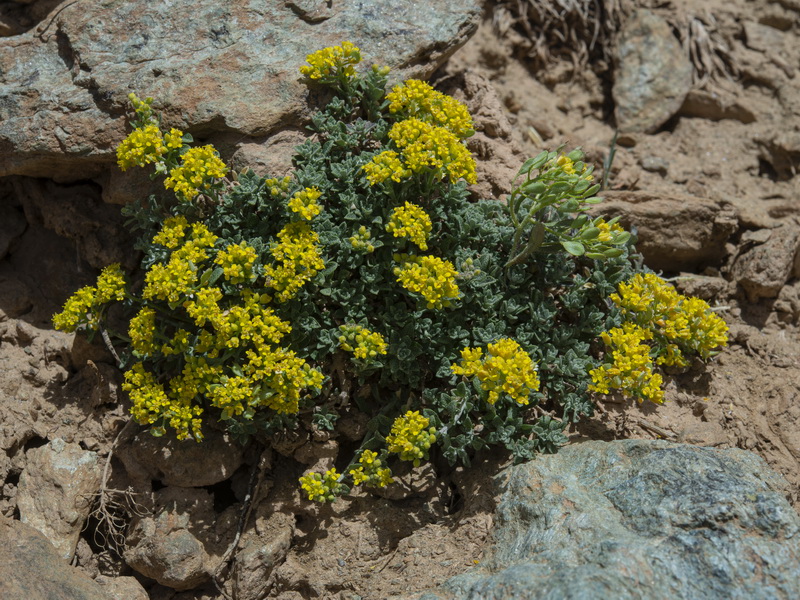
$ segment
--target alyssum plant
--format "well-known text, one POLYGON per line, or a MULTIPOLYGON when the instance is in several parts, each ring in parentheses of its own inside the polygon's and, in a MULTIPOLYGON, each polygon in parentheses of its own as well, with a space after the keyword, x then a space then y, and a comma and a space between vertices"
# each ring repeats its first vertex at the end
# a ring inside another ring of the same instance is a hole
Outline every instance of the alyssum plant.
POLYGON ((133 226, 141 230, 144 280, 131 284, 116 264, 104 269, 95 286, 79 289, 53 321, 61 331, 109 329, 108 307, 121 304, 128 332, 108 332, 124 343, 125 390, 130 394, 133 418, 159 436, 171 427, 179 438, 202 440, 205 420, 222 420, 234 435, 268 437, 281 429, 306 426, 336 430, 342 412, 362 411, 367 421, 359 449, 336 469, 301 476, 302 487, 310 500, 330 501, 357 485, 382 487, 392 483, 392 469, 400 460, 419 465, 434 448, 451 463, 464 462, 484 447, 502 445, 520 460, 565 444, 565 425, 593 412, 593 394, 617 393, 661 403, 663 394, 659 365, 684 368, 693 354, 708 360, 726 343, 726 326, 704 301, 682 297, 663 280, 634 266, 631 236, 615 222, 588 216, 598 188, 580 150, 544 152, 524 164, 508 202, 468 199, 467 184, 476 182, 475 163, 464 142, 474 130, 466 107, 421 81, 409 80, 386 91, 387 67, 359 72, 360 50, 348 42, 311 54, 301 71, 309 85, 329 87, 333 98, 312 118, 313 137, 296 148, 294 173, 282 179, 260 177, 250 171, 232 174, 212 146, 192 147, 190 135, 163 127, 148 100, 130 96, 135 112, 134 129, 117 150, 120 168, 151 166, 175 197, 126 208, 133 226))

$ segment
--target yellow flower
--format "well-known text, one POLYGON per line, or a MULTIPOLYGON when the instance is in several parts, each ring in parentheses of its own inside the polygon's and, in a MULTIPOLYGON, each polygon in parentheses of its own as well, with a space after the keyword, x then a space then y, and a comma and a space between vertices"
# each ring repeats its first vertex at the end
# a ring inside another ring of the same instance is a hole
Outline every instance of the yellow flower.
POLYGON ((653 372, 653 363, 650 356, 651 348, 645 341, 653 339, 652 333, 632 323, 624 323, 621 328, 614 328, 607 332, 603 332, 601 336, 606 346, 606 360, 605 364, 589 372, 593 383, 588 386, 588 390, 606 395, 613 389, 618 390, 624 395, 641 399, 648 399, 659 404, 663 402, 664 393, 661 387, 663 381, 661 375, 653 372))
POLYGON ((387 354, 387 345, 382 335, 357 325, 343 325, 339 328, 342 332, 339 338, 340 347, 348 352, 352 352, 355 358, 364 361, 373 361, 377 359, 378 355, 383 355, 387 354))
POLYGON ((422 81, 412 79, 395 86, 387 96, 390 103, 389 107, 390 113, 401 113, 405 118, 412 117, 428 123, 445 128, 457 137, 462 138, 468 137, 474 133, 472 120, 466 107, 461 103, 449 96, 436 91, 428 84, 422 81))
POLYGON ((400 262, 400 266, 394 269, 398 282, 409 291, 420 294, 426 301, 426 307, 438 309, 451 306, 451 301, 459 297, 460 292, 455 280, 458 274, 452 262, 431 256, 411 256, 403 254, 395 256, 395 260, 400 262))
POLYGON ((530 393, 538 390, 540 385, 535 364, 531 358, 514 339, 503 338, 494 343, 490 343, 487 347, 488 355, 484 359, 482 349, 465 347, 461 352, 462 358, 460 365, 452 364, 451 369, 455 375, 474 376, 480 381, 482 389, 488 393, 487 401, 493 405, 499 398, 501 393, 506 394, 519 405, 528 405, 530 393))
POLYGON ((294 296, 306 282, 313 278, 316 273, 324 268, 324 263, 317 243, 319 239, 316 233, 312 231, 306 222, 293 222, 285 226, 277 235, 279 243, 273 246, 271 252, 278 265, 266 265, 264 272, 268 285, 278 291, 276 297, 279 302, 284 302, 294 296))
POLYGON ((412 461, 415 467, 419 466, 421 459, 427 459, 429 449, 436 440, 435 428, 429 428, 429 419, 423 416, 417 411, 408 411, 406 414, 395 419, 390 434, 386 439, 389 453, 397 453, 401 460, 412 461))
POLYGON ((349 41, 344 41, 341 45, 326 48, 308 55, 306 60, 308 64, 300 67, 301 74, 313 80, 327 79, 342 76, 350 80, 355 74, 355 65, 361 61, 360 50, 349 41))
POLYGON ((422 250, 428 250, 427 240, 432 228, 431 220, 427 213, 419 206, 409 202, 406 202, 403 207, 399 207, 394 210, 385 229, 396 237, 403 237, 407 238, 422 250))
POLYGON ((224 251, 219 252, 213 263, 222 267, 225 279, 234 284, 244 283, 253 279, 253 267, 257 257, 255 249, 245 242, 238 244, 232 244, 226 247, 224 251))
POLYGON ((164 184, 166 189, 173 189, 178 197, 185 201, 191 201, 199 194, 210 190, 216 180, 223 178, 228 173, 228 168, 218 156, 213 146, 207 145, 201 147, 191 148, 181 156, 181 165, 172 169, 164 184))
POLYGON ((394 482, 390 468, 382 468, 382 463, 379 459, 377 453, 369 450, 364 450, 359 460, 360 466, 350 469, 349 473, 353 478, 353 482, 355 486, 363 484, 381 488, 386 486, 394 482))
POLYGON ((315 187, 311 188, 306 188, 294 194, 288 201, 288 206, 291 211, 298 214, 302 218, 310 221, 320 213, 322 209, 318 202, 322 192, 315 187))
POLYGON ((154 339, 155 333, 155 311, 149 307, 144 307, 131 319, 128 330, 134 352, 141 356, 145 356, 151 354, 155 351, 154 339))
POLYGON ((438 172, 441 177, 448 176, 452 184, 462 178, 468 183, 477 183, 475 162, 466 146, 451 132, 445 128, 429 124, 416 118, 410 118, 393 125, 389 132, 389 137, 399 149, 405 168, 415 173, 421 173, 431 171, 438 172))
POLYGON ((387 150, 375 156, 372 160, 362 167, 370 184, 372 185, 385 182, 388 178, 398 183, 404 179, 409 177, 413 174, 401 161, 397 152, 391 150, 387 150))
POLYGON ((161 131, 157 125, 151 124, 133 130, 126 139, 121 142, 116 151, 118 165, 123 172, 132 166, 143 166, 160 161, 163 154, 167 151, 161 131))
POLYGON ((319 473, 312 472, 305 476, 300 477, 299 481, 309 500, 321 502, 332 502, 335 498, 343 493, 345 489, 344 485, 339 482, 340 475, 335 468, 329 470, 323 475, 319 473))

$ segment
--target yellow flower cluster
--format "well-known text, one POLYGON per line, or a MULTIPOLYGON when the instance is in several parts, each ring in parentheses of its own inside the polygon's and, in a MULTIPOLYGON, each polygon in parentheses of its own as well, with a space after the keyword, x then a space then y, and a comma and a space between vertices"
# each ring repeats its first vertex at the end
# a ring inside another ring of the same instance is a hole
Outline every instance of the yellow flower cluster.
POLYGON ((565 155, 560 155, 556 160, 556 165, 560 167, 564 173, 572 175, 576 174, 576 170, 573 161, 569 157, 565 155))
POLYGON ((382 183, 388 179, 398 183, 404 179, 410 177, 412 173, 403 163, 398 153, 391 150, 387 150, 377 155, 368 163, 362 167, 366 174, 367 179, 371 185, 382 183))
POLYGON ((445 128, 429 124, 415 118, 411 118, 394 124, 389 133, 390 138, 400 150, 405 168, 415 173, 421 173, 432 169, 444 176, 443 169, 453 184, 461 178, 472 184, 477 182, 475 162, 466 146, 451 132, 445 128))
POLYGON ((288 208, 293 212, 297 214, 303 219, 310 221, 320 213, 322 209, 317 201, 321 195, 321 191, 314 187, 296 192, 288 201, 288 208))
POLYGON ((467 348, 462 349, 460 365, 452 364, 451 369, 456 375, 475 376, 480 381, 482 389, 488 393, 487 401, 493 405, 499 398, 501 393, 506 394, 519 405, 528 405, 530 393, 538 390, 540 385, 535 364, 531 358, 514 339, 503 338, 494 343, 488 344, 487 349, 488 356, 484 357, 482 348, 467 348))
POLYGON ((604 243, 614 242, 615 234, 625 233, 625 230, 617 223, 610 224, 602 219, 596 222, 594 226, 598 228, 600 232, 597 238, 598 241, 604 243))
POLYGON ((360 466, 350 469, 349 473, 353 478, 353 483, 357 486, 362 484, 382 488, 394 482, 392 475, 391 469, 382 466, 382 461, 378 458, 378 454, 369 450, 364 450, 358 461, 360 466))
POLYGON ((167 218, 164 222, 160 231, 153 238, 153 243, 162 245, 169 249, 173 249, 177 247, 183 242, 188 224, 186 218, 182 216, 167 218))
POLYGON ((186 201, 192 201, 198 194, 210 190, 215 180, 223 178, 228 173, 228 168, 218 156, 213 146, 207 144, 206 146, 191 148, 181 156, 181 165, 170 170, 170 175, 164 182, 166 189, 173 189, 178 197, 186 201))
POLYGON ((394 87, 387 97, 390 103, 389 107, 390 113, 401 113, 405 118, 413 117, 431 124, 445 128, 459 138, 466 138, 474 133, 472 120, 467 109, 463 104, 451 97, 435 90, 428 84, 422 81, 411 79, 394 87))
POLYGON ((306 493, 309 500, 321 502, 333 502, 337 496, 341 495, 344 491, 344 486, 340 481, 340 475, 335 468, 329 470, 323 475, 319 473, 313 472, 299 478, 301 487, 306 493))
POLYGON ((386 230, 394 235, 394 237, 403 237, 407 238, 422 250, 428 250, 427 240, 432 228, 431 220, 428 214, 419 206, 410 202, 406 202, 404 206, 395 208, 390 217, 389 223, 386 226, 386 230))
POLYGON ((624 323, 622 328, 614 328, 607 332, 603 332, 601 336, 611 356, 611 361, 589 372, 592 380, 588 390, 606 395, 613 389, 621 391, 626 396, 650 400, 656 403, 663 403, 664 392, 661 388, 663 380, 660 374, 653 372, 653 363, 650 355, 651 347, 645 342, 652 339, 652 333, 633 323, 624 323))
POLYGON ((214 263, 222 267, 225 279, 233 284, 239 284, 251 281, 253 278, 253 267, 257 257, 256 250, 245 242, 229 245, 226 249, 218 253, 214 261, 214 263))
POLYGON ((134 129, 120 144, 116 150, 118 166, 124 171, 133 166, 143 166, 160 161, 162 156, 166 152, 166 148, 161 130, 157 125, 151 124, 143 127, 134 129))
POLYGON ((157 264, 152 266, 145 276, 145 286, 141 296, 146 300, 157 299, 167 301, 171 304, 175 304, 192 291, 197 283, 198 266, 208 258, 207 249, 213 247, 218 238, 201 223, 191 224, 191 231, 187 239, 184 232, 188 226, 180 218, 168 219, 161 230, 153 239, 176 245, 167 264, 157 264), (181 247, 176 246, 185 240, 181 247), (177 231, 182 232, 178 236, 177 231))
POLYGON ((386 439, 389 453, 397 453, 401 460, 412 461, 415 467, 419 466, 421 459, 428 459, 428 452, 431 446, 436 440, 436 433, 435 428, 429 426, 429 419, 423 416, 417 411, 409 411, 404 415, 396 418, 392 426, 390 434, 386 439))
POLYGON ((356 75, 354 66, 361 62, 360 50, 355 45, 348 41, 344 41, 341 45, 325 48, 308 55, 306 59, 308 64, 300 67, 300 74, 314 80, 326 79, 332 77, 343 76, 349 79, 356 75))
POLYGON ((382 335, 357 325, 346 324, 339 327, 342 333, 339 338, 339 346, 346 351, 352 352, 356 359, 366 361, 374 361, 378 356, 387 354, 387 345, 382 335))
POLYGON ((125 373, 122 389, 128 393, 132 401, 131 413, 138 423, 145 425, 152 425, 159 421, 166 422, 176 430, 178 439, 186 439, 190 434, 199 442, 202 438, 201 426, 202 422, 200 417, 203 412, 202 407, 196 404, 192 404, 191 399, 185 393, 178 397, 170 398, 155 378, 153 374, 147 371, 142 363, 137 363, 125 373))
POLYGON ((288 223, 277 235, 279 242, 271 250, 273 258, 277 261, 277 265, 267 265, 264 270, 268 285, 278 291, 276 297, 281 303, 293 297, 306 282, 313 278, 316 273, 325 267, 317 242, 320 240, 317 235, 305 221, 288 223))
POLYGON ((80 325, 85 323, 91 329, 98 325, 97 317, 95 309, 100 309, 105 304, 112 301, 122 301, 125 297, 125 288, 126 282, 119 263, 115 263, 104 268, 98 278, 95 286, 85 286, 73 294, 66 302, 61 312, 53 316, 53 322, 56 329, 70 333, 75 331, 80 325))
POLYGON ((146 356, 155 352, 156 348, 154 341, 155 339, 155 319, 156 313, 152 308, 144 307, 130 320, 128 331, 134 353, 139 356, 146 356))
POLYGON ((364 225, 361 225, 355 235, 354 235, 348 239, 352 247, 357 251, 365 253, 372 253, 375 249, 374 245, 370 242, 371 234, 364 225))
POLYGON ((404 254, 394 255, 394 260, 400 263, 400 266, 394 268, 394 273, 397 277, 398 282, 409 291, 422 295, 426 302, 426 307, 438 309, 451 306, 451 301, 459 297, 460 292, 455 280, 458 274, 451 262, 437 257, 429 256, 412 256, 404 254))
POLYGON ((726 345, 728 328, 723 319, 713 312, 706 302, 698 298, 688 298, 680 294, 668 283, 653 273, 635 275, 630 281, 621 283, 619 287, 619 294, 611 294, 612 301, 620 307, 625 318, 649 330, 658 337, 666 338, 664 354, 658 358, 658 363, 670 366, 686 366, 686 360, 680 354, 695 352, 705 359, 713 356, 718 348, 726 345))
POLYGON ((244 367, 244 373, 252 382, 259 405, 267 407, 281 414, 296 414, 299 409, 300 394, 303 389, 320 389, 324 379, 323 374, 309 365, 292 351, 284 348, 272 349, 264 344, 246 352, 248 360, 244 367))

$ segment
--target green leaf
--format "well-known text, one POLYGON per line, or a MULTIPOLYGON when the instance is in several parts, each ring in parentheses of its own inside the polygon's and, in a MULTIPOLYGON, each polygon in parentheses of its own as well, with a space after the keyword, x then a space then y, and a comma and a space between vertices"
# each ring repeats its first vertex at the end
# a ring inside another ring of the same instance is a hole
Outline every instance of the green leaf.
POLYGON ((564 249, 570 254, 576 256, 581 256, 585 253, 585 249, 582 243, 575 241, 562 241, 561 244, 564 249))

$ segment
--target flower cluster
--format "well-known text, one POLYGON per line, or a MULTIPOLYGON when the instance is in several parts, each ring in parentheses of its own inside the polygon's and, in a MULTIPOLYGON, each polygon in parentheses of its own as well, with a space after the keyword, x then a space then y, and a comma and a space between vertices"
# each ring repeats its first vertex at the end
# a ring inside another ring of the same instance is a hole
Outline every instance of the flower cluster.
POLYGON ((182 244, 174 249, 167 264, 157 264, 152 266, 145 276, 145 286, 141 296, 147 300, 156 299, 176 304, 197 285, 198 277, 198 268, 208 257, 208 249, 212 248, 218 239, 206 226, 200 223, 192 223, 190 234, 186 236, 185 229, 189 226, 179 219, 166 221, 163 229, 153 238, 170 243, 182 244), (176 235, 176 231, 181 231, 181 236, 176 235))
POLYGON ((306 59, 308 64, 300 67, 301 74, 313 80, 320 80, 325 81, 332 78, 343 77, 349 79, 355 75, 355 67, 361 60, 360 50, 355 45, 348 41, 344 41, 341 45, 325 48, 308 55, 306 59))
POLYGON ((394 260, 401 264, 393 269, 398 281, 403 287, 412 292, 420 294, 426 300, 426 307, 430 309, 439 309, 451 306, 451 301, 459 297, 460 292, 455 280, 458 274, 453 264, 449 261, 433 256, 412 256, 405 254, 394 255, 394 260))
POLYGON ((304 189, 295 193, 288 201, 288 208, 293 212, 297 214, 303 219, 311 221, 314 217, 320 214, 322 208, 317 202, 321 195, 321 191, 314 187, 304 189))
POLYGON ((419 206, 410 202, 406 202, 403 207, 398 207, 394 209, 386 226, 386 230, 391 233, 396 237, 403 237, 407 238, 422 250, 428 250, 427 241, 432 228, 431 220, 427 213, 419 206))
POLYGON ((378 356, 387 354, 387 345, 383 337, 380 333, 374 332, 357 325, 347 324, 340 326, 339 346, 346 351, 353 353, 354 357, 358 360, 370 362, 376 360, 378 356))
POLYGON ((412 79, 396 86, 387 95, 390 113, 399 113, 405 118, 415 118, 446 129, 459 138, 465 138, 474 134, 473 123, 466 106, 450 96, 438 92, 425 82, 412 79))
POLYGON ((389 179, 398 183, 412 175, 412 172, 405 166, 398 153, 392 150, 386 150, 377 155, 363 167, 367 179, 371 185, 382 183, 389 179))
MULTIPOLYGON (((170 398, 152 373, 148 372, 140 361, 125 373, 122 389, 128 393, 132 401, 131 414, 140 424, 152 425, 158 422, 167 423, 176 431, 178 439, 186 439, 190 434, 198 441, 202 440, 201 421, 203 410, 201 406, 192 403, 192 396, 184 392, 177 397, 170 398)), ((163 434, 164 428, 162 425, 152 431, 163 434)))
POLYGON ((170 171, 170 175, 165 181, 165 189, 173 189, 178 197, 189 202, 199 194, 211 190, 216 180, 224 178, 228 171, 228 167, 219 157, 213 146, 207 145, 205 146, 191 148, 181 156, 181 164, 170 171))
POLYGON ((608 223, 602 218, 593 224, 601 231, 597 236, 597 240, 602 243, 613 243, 618 238, 619 234, 626 234, 625 230, 617 223, 608 223))
POLYGON ((253 269, 257 256, 256 250, 245 242, 229 245, 225 250, 218 253, 214 261, 214 263, 222 267, 225 279, 229 281, 233 284, 239 284, 251 281, 254 277, 254 273, 253 269))
POLYGON ((706 302, 698 298, 688 298, 680 294, 669 284, 654 273, 636 274, 630 281, 619 284, 619 293, 611 295, 611 299, 621 310, 625 318, 649 330, 654 334, 659 353, 658 363, 670 366, 686 366, 685 354, 696 353, 705 360, 718 353, 718 348, 726 345, 728 328, 723 319, 713 312, 706 302))
POLYGON ((348 239, 351 245, 356 251, 364 253, 370 253, 374 252, 375 248, 374 244, 371 241, 371 232, 363 225, 361 225, 355 234, 348 239))
POLYGON ((624 323, 621 328, 614 328, 607 332, 603 332, 601 336, 607 348, 605 364, 588 372, 592 380, 588 390, 607 395, 612 389, 618 390, 627 396, 650 400, 655 403, 663 403, 664 392, 661 388, 663 380, 661 375, 653 371, 654 366, 650 355, 651 348, 647 341, 652 339, 652 333, 633 323, 624 323))
POLYGON ((387 467, 383 467, 383 462, 377 453, 369 450, 364 450, 359 458, 359 466, 351 469, 348 472, 353 479, 353 483, 357 486, 362 484, 370 486, 382 488, 394 482, 391 469, 387 467))
POLYGON ((305 491, 309 500, 321 502, 332 502, 343 493, 346 488, 340 481, 341 476, 334 467, 323 474, 312 472, 305 476, 300 477, 301 488, 305 491))
POLYGON ((475 163, 469 151, 457 136, 445 128, 429 124, 416 118, 411 118, 395 123, 389 132, 389 136, 400 151, 405 168, 414 173, 423 173, 431 171, 438 173, 440 177, 448 176, 451 184, 463 178, 468 183, 474 184, 477 180, 475 163))
POLYGON ((264 273, 267 279, 268 284, 278 292, 276 296, 278 301, 283 302, 293 297, 306 282, 313 278, 316 273, 324 268, 324 264, 318 244, 319 238, 305 221, 288 223, 277 235, 279 242, 272 247, 271 254, 278 264, 265 266, 264 273))
POLYGON ((481 388, 488 393, 487 401, 491 404, 495 404, 503 392, 519 405, 528 405, 530 393, 538 390, 540 385, 535 364, 531 358, 514 339, 503 338, 494 343, 488 344, 486 358, 481 348, 464 348, 461 353, 460 365, 454 364, 450 366, 453 373, 469 377, 474 376, 480 381, 481 388))
POLYGON ((153 354, 156 350, 155 340, 156 332, 156 314, 154 309, 148 307, 144 307, 130 320, 128 331, 131 342, 131 346, 135 354, 141 357, 153 354))
POLYGON ((73 332, 82 325, 87 325, 91 330, 99 325, 98 314, 106 304, 112 301, 120 301, 124 299, 126 282, 119 263, 115 263, 104 268, 98 278, 95 286, 85 286, 73 294, 66 302, 62 311, 53 317, 53 322, 56 329, 69 333, 73 332))
POLYGON ((148 164, 158 162, 167 150, 161 130, 157 125, 148 125, 141 128, 136 128, 121 142, 116 151, 118 166, 124 171, 133 166, 143 167, 148 164))
POLYGON ((419 466, 422 459, 428 460, 428 452, 431 446, 436 440, 436 429, 428 426, 431 422, 417 411, 409 411, 404 415, 396 418, 392 426, 390 435, 386 439, 389 454, 390 453, 398 454, 401 460, 412 461, 415 467, 419 466))

